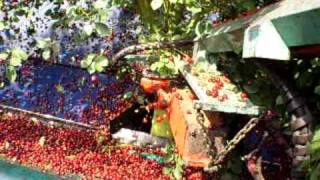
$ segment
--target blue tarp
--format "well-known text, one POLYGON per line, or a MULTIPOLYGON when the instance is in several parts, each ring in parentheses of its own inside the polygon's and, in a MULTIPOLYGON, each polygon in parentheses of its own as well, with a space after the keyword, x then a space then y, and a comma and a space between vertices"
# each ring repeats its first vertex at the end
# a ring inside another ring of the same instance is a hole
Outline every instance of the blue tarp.
MULTIPOLYGON (((83 41, 79 44, 74 41, 74 35, 83 29, 78 25, 83 22, 76 22, 72 28, 66 27, 53 28, 53 23, 57 21, 51 17, 47 12, 56 8, 64 9, 69 6, 68 1, 64 1, 62 7, 50 1, 43 1, 39 7, 32 7, 30 10, 34 12, 30 17, 22 16, 17 16, 18 22, 13 22, 12 26, 18 28, 19 32, 15 31, 11 28, 4 31, 0 31, 0 37, 3 41, 0 45, 0 53, 6 49, 17 48, 24 49, 30 56, 37 50, 30 44, 34 44, 39 40, 46 38, 50 38, 59 44, 59 53, 53 58, 56 65, 51 65, 39 62, 35 65, 26 64, 19 68, 18 79, 16 83, 12 83, 0 90, 0 103, 11 106, 45 114, 50 114, 59 117, 89 124, 101 124, 105 120, 109 120, 115 118, 112 113, 105 113, 105 111, 119 113, 118 106, 124 104, 120 97, 124 93, 134 89, 134 83, 127 78, 123 81, 117 81, 114 75, 110 74, 97 74, 100 81, 99 85, 95 85, 91 81, 91 76, 84 70, 77 68, 63 66, 66 65, 79 65, 79 61, 75 63, 71 61, 76 56, 81 59, 86 55, 90 53, 100 53, 101 50, 109 49, 111 52, 110 56, 121 48, 127 46, 136 42, 137 38, 134 31, 139 25, 138 19, 134 14, 118 8, 110 9, 109 18, 105 23, 106 26, 112 27, 114 36, 112 40, 108 40, 104 37, 93 36, 83 41), (93 105, 98 107, 104 111, 94 115, 93 105), (29 29, 33 25, 34 31, 33 35, 28 34, 29 29), (64 88, 64 92, 59 92, 60 88, 64 88), (123 38, 123 34, 128 34, 124 37, 123 38)), ((0 65, 0 82, 4 80, 5 76, 5 66, 0 65)), ((0 21, 3 20, 4 13, 0 11, 0 21)))
POLYGON ((115 117, 107 117, 105 110, 112 112, 117 112, 118 105, 126 100, 122 100, 122 94, 134 90, 135 87, 130 78, 125 78, 117 81, 115 76, 111 74, 96 74, 100 82, 96 84, 91 80, 91 76, 84 70, 77 68, 66 67, 61 65, 51 65, 43 63, 38 63, 40 64, 34 65, 25 64, 20 70, 20 75, 16 83, 12 83, 0 90, 0 103, 3 104, 45 114, 50 114, 59 117, 85 123, 96 124, 100 124, 107 120, 114 118, 115 117), (90 109, 94 103, 102 111, 96 116, 90 116, 90 114, 85 114, 86 111, 95 111, 90 109))

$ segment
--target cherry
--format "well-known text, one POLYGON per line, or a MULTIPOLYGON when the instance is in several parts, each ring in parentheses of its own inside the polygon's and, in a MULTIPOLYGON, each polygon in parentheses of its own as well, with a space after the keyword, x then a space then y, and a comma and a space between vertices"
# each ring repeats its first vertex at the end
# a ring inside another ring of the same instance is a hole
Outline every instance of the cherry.
POLYGON ((69 127, 49 127, 39 121, 38 122, 29 120, 24 114, 17 113, 9 115, 1 115, 0 120, 0 128, 6 130, 0 132, 0 152, 4 157, 21 164, 35 167, 41 170, 48 170, 62 176, 72 174, 80 174, 85 179, 142 179, 145 177, 152 179, 170 179, 162 174, 162 169, 164 165, 159 164, 155 161, 142 158, 139 154, 143 152, 146 153, 161 155, 160 149, 154 149, 123 146, 115 147, 110 137, 110 131, 106 126, 102 126, 96 131, 92 131, 81 129, 77 129, 69 127), (132 150, 137 153, 130 153, 132 150))
POLYGON ((218 96, 218 101, 222 102, 226 100, 225 99, 223 96, 218 96))
POLYGON ((212 91, 211 92, 211 96, 215 98, 219 96, 219 94, 218 90, 214 90, 212 91))
POLYGON ((98 85, 100 81, 98 76, 96 75, 92 75, 91 78, 92 83, 96 85, 97 83, 98 85))
POLYGON ((248 94, 246 92, 242 92, 240 95, 241 99, 243 100, 247 100, 248 98, 248 94))

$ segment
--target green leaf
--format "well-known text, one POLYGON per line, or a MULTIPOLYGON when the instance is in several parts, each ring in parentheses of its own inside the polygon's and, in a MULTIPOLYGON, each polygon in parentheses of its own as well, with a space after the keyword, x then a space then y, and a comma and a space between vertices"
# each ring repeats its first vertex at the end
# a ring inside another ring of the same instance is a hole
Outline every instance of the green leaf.
POLYGON ((92 74, 96 72, 95 62, 92 62, 88 69, 89 74, 92 74))
POLYGON ((10 59, 9 65, 10 64, 12 66, 16 67, 17 66, 21 66, 22 61, 21 60, 20 58, 14 57, 12 56, 10 59))
POLYGON ((2 60, 6 60, 7 59, 9 55, 6 53, 0 53, 0 59, 2 60))
POLYGON ((163 174, 168 176, 171 175, 172 171, 172 169, 167 167, 164 167, 162 171, 163 174))
POLYGON ((63 86, 59 84, 59 85, 56 86, 56 88, 57 92, 62 93, 64 93, 64 87, 63 86))
POLYGON ((8 78, 10 82, 14 82, 16 80, 17 76, 16 70, 15 67, 11 66, 8 66, 7 69, 6 74, 7 80, 8 78))
POLYGON ((47 39, 39 40, 37 42, 36 47, 42 49, 47 48, 49 46, 51 39, 49 38, 45 38, 47 39))
POLYGON ((313 141, 320 141, 320 128, 317 128, 317 130, 315 130, 313 138, 313 141))
POLYGON ((104 67, 108 66, 108 58, 106 56, 102 55, 101 55, 97 57, 96 56, 95 63, 95 68, 97 72, 102 72, 104 71, 104 67))
POLYGON ((108 66, 109 62, 108 58, 107 57, 103 55, 100 55, 96 57, 95 62, 99 64, 104 67, 108 66))
POLYGON ((6 27, 4 22, 2 21, 0 21, 0 31, 4 30, 6 27))
POLYGON ((97 23, 95 24, 96 26, 96 32, 97 32, 99 36, 106 36, 111 34, 111 29, 106 26, 105 24, 101 23, 97 23))
POLYGON ((202 8, 200 7, 188 6, 187 9, 189 11, 193 14, 194 14, 198 13, 202 11, 202 8))
POLYGON ((16 48, 12 50, 11 53, 12 58, 16 58, 22 60, 23 60, 23 61, 28 59, 28 55, 22 50, 18 48, 16 48))
POLYGON ((93 25, 89 24, 88 24, 84 26, 83 29, 83 30, 87 36, 90 36, 93 32, 93 28, 94 30, 93 25))
POLYGON ((95 63, 95 71, 100 73, 104 71, 104 67, 100 65, 97 63, 95 63))
POLYGON ((129 91, 130 92, 125 93, 123 97, 123 98, 127 100, 128 99, 129 99, 133 96, 133 92, 129 91))
POLYGON ((254 9, 256 4, 256 1, 252 0, 241 0, 243 1, 239 1, 241 2, 239 3, 245 11, 248 11, 254 9))
POLYGON ((320 164, 318 164, 315 169, 312 170, 314 171, 312 171, 310 176, 310 180, 319 180, 320 176, 320 164))
POLYGON ((152 72, 153 70, 154 72, 158 70, 157 69, 159 68, 159 63, 153 63, 150 68, 152 72))
POLYGON ((87 55, 83 60, 81 60, 80 64, 81 68, 87 68, 92 64, 93 60, 96 56, 96 54, 91 54, 87 55))
POLYGON ((156 10, 160 8, 161 8, 161 7, 163 4, 163 0, 152 0, 151 4, 151 8, 154 10, 156 10))
POLYGON ((176 167, 173 172, 173 174, 174 178, 178 179, 182 179, 183 173, 183 169, 179 168, 181 167, 176 167))
POLYGON ((168 153, 167 157, 166 158, 166 162, 171 162, 175 160, 175 155, 172 153, 168 153))
POLYGON ((314 92, 315 94, 320 95, 320 85, 319 85, 315 87, 314 92))
POLYGON ((51 44, 51 48, 50 48, 52 51, 52 53, 57 54, 60 52, 60 47, 59 43, 58 43, 55 41, 54 40, 51 44))
POLYGON ((106 0, 98 0, 93 3, 93 7, 97 9, 101 9, 107 7, 108 5, 108 1, 106 0))
POLYGON ((88 61, 84 60, 81 60, 80 64, 81 68, 88 68, 90 66, 91 62, 89 64, 88 61))
POLYGON ((183 166, 184 164, 184 160, 179 156, 177 156, 176 162, 178 166, 183 166))
POLYGON ((177 0, 169 0, 170 2, 170 3, 174 4, 177 3, 177 0))
POLYGON ((48 60, 49 60, 51 56, 51 52, 50 49, 47 49, 43 51, 42 54, 42 58, 47 61, 48 60))
POLYGON ((165 65, 168 69, 175 69, 175 67, 174 63, 170 62, 165 65))

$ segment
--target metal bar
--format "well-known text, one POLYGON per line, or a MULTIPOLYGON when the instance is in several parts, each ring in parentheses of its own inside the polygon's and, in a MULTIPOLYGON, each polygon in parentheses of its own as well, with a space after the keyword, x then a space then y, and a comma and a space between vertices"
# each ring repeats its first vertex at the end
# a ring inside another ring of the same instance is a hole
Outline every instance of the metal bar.
POLYGON ((208 102, 200 101, 194 101, 194 107, 201 107, 202 110, 207 111, 215 111, 229 113, 233 113, 247 115, 259 115, 261 112, 261 108, 257 106, 243 106, 245 107, 238 106, 234 106, 219 104, 212 103, 208 102))
POLYGON ((94 127, 83 123, 75 122, 74 121, 61 118, 54 116, 51 115, 38 113, 22 109, 13 107, 0 104, 0 109, 1 109, 18 112, 25 113, 29 115, 31 115, 46 119, 46 120, 58 122, 59 123, 68 125, 73 126, 79 126, 77 127, 88 129, 94 130, 98 129, 94 127))

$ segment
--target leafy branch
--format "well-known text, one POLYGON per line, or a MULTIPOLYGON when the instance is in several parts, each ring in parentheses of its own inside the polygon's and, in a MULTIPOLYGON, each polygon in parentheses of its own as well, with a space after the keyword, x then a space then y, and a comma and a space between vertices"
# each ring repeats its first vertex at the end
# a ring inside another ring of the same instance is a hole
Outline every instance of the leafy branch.
POLYGON ((172 178, 178 179, 182 179, 184 171, 184 164, 185 164, 182 158, 182 157, 175 153, 175 146, 171 144, 169 145, 167 145, 164 149, 165 154, 166 152, 166 158, 165 162, 169 164, 167 167, 163 168, 163 174, 170 176, 172 178))
POLYGON ((11 50, 6 50, 6 51, 0 54, 0 62, 3 61, 6 66, 6 74, 7 80, 8 78, 10 82, 14 82, 16 80, 17 76, 17 74, 16 69, 22 65, 22 62, 27 60, 28 59, 28 55, 22 50, 18 48, 15 48, 11 50))
POLYGON ((58 54, 60 50, 59 44, 55 41, 53 41, 49 38, 44 38, 46 39, 38 40, 36 46, 36 47, 40 49, 41 51, 42 49, 41 55, 44 60, 49 60, 53 53, 54 54, 58 54))
POLYGON ((112 30, 108 26, 104 24, 108 18, 111 10, 111 5, 109 0, 98 0, 96 1, 87 1, 87 7, 83 7, 83 3, 82 5, 81 2, 78 2, 67 9, 64 16, 58 19, 59 20, 55 23, 55 27, 59 26, 70 27, 77 22, 83 23, 82 31, 78 33, 75 39, 77 39, 80 41, 89 37, 95 33, 96 34, 101 37, 103 37, 111 34, 112 30))
POLYGON ((96 72, 103 72, 108 65, 109 63, 109 61, 107 57, 101 53, 102 54, 90 54, 86 56, 82 61, 81 59, 81 68, 87 68, 89 73, 92 74, 96 72))

